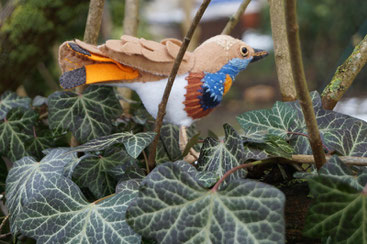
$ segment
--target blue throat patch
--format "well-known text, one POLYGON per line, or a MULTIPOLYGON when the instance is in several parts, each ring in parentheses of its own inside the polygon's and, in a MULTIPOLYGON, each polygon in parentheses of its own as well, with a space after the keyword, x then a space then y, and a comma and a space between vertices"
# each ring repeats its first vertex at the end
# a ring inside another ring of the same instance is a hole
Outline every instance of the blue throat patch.
POLYGON ((252 60, 252 57, 248 59, 244 59, 236 58, 232 59, 219 70, 215 73, 206 73, 202 80, 203 84, 201 90, 199 90, 202 94, 202 96, 199 96, 201 107, 205 110, 216 107, 222 100, 223 95, 224 91, 224 84, 226 80, 226 76, 229 75, 233 81, 240 71, 244 70, 252 60))

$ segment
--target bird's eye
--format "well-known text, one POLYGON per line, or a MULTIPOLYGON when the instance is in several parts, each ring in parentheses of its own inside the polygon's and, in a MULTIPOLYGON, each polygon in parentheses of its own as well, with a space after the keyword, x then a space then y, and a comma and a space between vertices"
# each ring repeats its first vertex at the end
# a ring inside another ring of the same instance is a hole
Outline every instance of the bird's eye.
POLYGON ((245 47, 241 47, 240 51, 241 51, 242 56, 244 57, 248 56, 249 52, 247 48, 245 47))

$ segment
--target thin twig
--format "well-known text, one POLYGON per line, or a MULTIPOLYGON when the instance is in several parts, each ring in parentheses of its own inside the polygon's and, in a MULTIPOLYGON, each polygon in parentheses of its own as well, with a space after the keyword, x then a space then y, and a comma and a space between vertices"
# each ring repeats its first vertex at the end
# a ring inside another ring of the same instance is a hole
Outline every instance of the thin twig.
POLYGON ((291 65, 292 65, 292 71, 298 98, 304 115, 309 139, 313 154, 316 160, 316 166, 319 170, 326 161, 325 154, 322 145, 322 143, 316 120, 314 111, 305 76, 303 67, 298 28, 296 10, 296 0, 286 0, 285 8, 286 16, 286 23, 291 65))
POLYGON ((234 15, 232 15, 224 28, 221 34, 226 35, 230 35, 234 28, 237 24, 239 22, 240 18, 246 9, 249 4, 251 0, 243 0, 241 4, 234 15))
POLYGON ((111 197, 115 196, 117 194, 114 193, 109 195, 108 195, 99 199, 98 199, 91 204, 97 204, 102 201, 111 197))
POLYGON ((322 94, 322 103, 324 108, 330 110, 334 108, 336 104, 342 97, 351 85, 358 74, 361 70, 367 63, 367 34, 362 41, 355 47, 353 53, 347 58, 343 64, 339 66, 331 81, 328 85, 324 90, 322 94))
MULTIPOLYGON (((348 165, 361 166, 367 166, 367 157, 362 157, 344 156, 338 156, 338 158, 346 164, 348 165)), ((305 164, 315 164, 314 156, 312 155, 305 155, 302 154, 298 155, 292 155, 292 161, 294 161, 294 163, 305 164)), ((327 160, 331 160, 329 159, 333 156, 327 155, 326 158, 327 160)))
POLYGON ((142 151, 145 163, 147 174, 151 173, 150 172, 149 165, 148 161, 149 163, 148 158, 146 153, 144 150, 142 151))
POLYGON ((0 225, 0 234, 2 230, 2 229, 4 226, 9 217, 9 215, 8 215, 6 216, 5 216, 0 225))
POLYGON ((248 163, 242 164, 231 169, 226 172, 221 178, 213 187, 211 190, 212 192, 216 192, 218 189, 221 183, 224 182, 225 179, 233 173, 238 170, 241 169, 252 167, 256 165, 268 163, 273 161, 276 159, 266 159, 264 160, 260 160, 248 163))
POLYGON ((290 59, 290 55, 288 42, 287 35, 285 15, 284 1, 274 0, 269 0, 270 16, 271 28, 272 32, 272 36, 274 44, 274 55, 279 86, 280 92, 282 96, 282 101, 293 101, 297 99, 297 95, 293 79, 292 70, 290 59))
POLYGON ((168 100, 175 78, 184 55, 190 42, 192 36, 204 12, 209 4, 211 0, 204 0, 196 14, 191 25, 189 30, 186 35, 181 46, 176 58, 170 74, 168 80, 162 99, 161 103, 159 104, 159 108, 155 124, 154 132, 156 132, 156 135, 149 149, 149 168, 152 169, 155 167, 155 162, 156 150, 160 135, 160 130, 162 126, 163 118, 165 114, 166 107, 168 100))

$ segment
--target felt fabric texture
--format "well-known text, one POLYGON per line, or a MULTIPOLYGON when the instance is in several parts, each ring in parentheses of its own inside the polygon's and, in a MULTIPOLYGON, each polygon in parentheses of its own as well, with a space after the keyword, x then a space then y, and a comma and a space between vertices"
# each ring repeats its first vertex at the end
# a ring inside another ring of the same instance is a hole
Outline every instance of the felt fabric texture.
MULTIPOLYGON (((78 40, 66 42, 61 45, 59 51, 59 63, 64 74, 60 77, 61 86, 66 89, 72 88, 84 84, 94 84, 101 83, 115 86, 128 87, 136 91, 150 114, 155 116, 170 73, 176 57, 182 44, 179 40, 170 38, 157 42, 129 36, 123 35, 120 40, 109 40, 104 44, 97 46, 91 45, 78 40)), ((186 52, 181 64, 168 101, 166 112, 165 121, 179 125, 189 126, 193 121, 209 114, 221 101, 224 94, 228 92, 235 78, 240 71, 244 70, 251 61, 263 57, 267 53, 255 50, 242 41, 226 35, 218 35, 207 40, 192 52, 186 52)))

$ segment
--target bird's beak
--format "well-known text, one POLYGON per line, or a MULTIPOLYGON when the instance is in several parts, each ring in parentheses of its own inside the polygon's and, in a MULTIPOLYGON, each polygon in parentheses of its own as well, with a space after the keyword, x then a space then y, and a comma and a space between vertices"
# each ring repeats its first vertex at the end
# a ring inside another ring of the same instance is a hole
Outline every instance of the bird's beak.
POLYGON ((268 55, 268 52, 263 50, 258 49, 254 49, 255 53, 254 52, 253 59, 252 58, 251 63, 259 60, 268 55))

